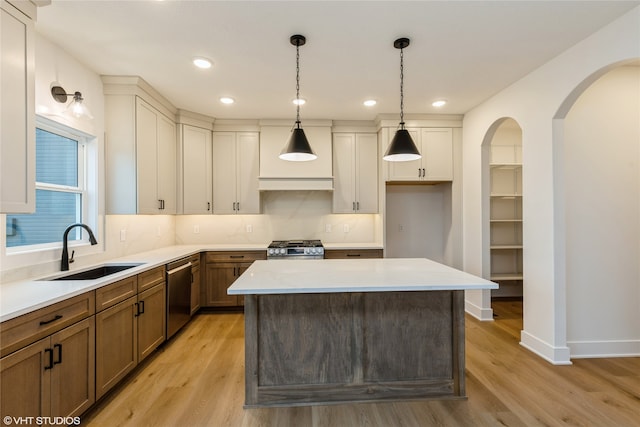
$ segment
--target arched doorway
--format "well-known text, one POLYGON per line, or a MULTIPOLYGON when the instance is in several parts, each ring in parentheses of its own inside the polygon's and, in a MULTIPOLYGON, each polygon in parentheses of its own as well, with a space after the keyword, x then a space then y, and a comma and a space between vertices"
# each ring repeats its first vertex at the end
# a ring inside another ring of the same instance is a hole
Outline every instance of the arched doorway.
POLYGON ((554 125, 558 168, 556 205, 561 209, 558 230, 563 240, 564 291, 566 295, 566 339, 572 358, 640 354, 640 214, 640 65, 636 62, 609 67, 596 73, 576 88, 559 110, 554 125))

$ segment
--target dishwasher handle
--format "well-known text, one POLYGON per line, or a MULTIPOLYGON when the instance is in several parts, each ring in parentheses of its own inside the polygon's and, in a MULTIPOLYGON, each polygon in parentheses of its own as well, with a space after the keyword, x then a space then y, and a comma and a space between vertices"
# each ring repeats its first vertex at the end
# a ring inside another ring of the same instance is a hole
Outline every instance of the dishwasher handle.
POLYGON ((171 275, 187 268, 191 268, 192 264, 191 262, 187 262, 187 263, 180 266, 171 270, 167 271, 167 275, 171 275))

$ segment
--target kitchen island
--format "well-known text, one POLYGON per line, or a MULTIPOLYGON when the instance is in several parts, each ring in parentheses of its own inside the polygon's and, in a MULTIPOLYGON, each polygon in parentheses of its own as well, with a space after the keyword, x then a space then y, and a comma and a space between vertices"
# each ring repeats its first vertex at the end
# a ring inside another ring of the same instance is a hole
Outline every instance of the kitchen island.
POLYGON ((427 259, 386 259, 332 260, 279 260, 257 261, 228 289, 228 294, 245 295, 245 407, 289 406, 364 401, 380 401, 428 398, 466 399, 464 375, 464 289, 497 289, 497 284, 427 259))

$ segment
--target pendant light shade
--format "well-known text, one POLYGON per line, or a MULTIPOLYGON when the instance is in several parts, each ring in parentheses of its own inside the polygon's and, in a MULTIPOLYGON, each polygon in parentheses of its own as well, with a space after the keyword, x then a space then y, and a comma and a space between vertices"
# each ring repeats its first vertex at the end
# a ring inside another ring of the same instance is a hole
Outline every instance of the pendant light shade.
POLYGON ((405 128, 403 106, 404 102, 403 87, 404 70, 403 63, 403 49, 411 44, 409 38, 400 38, 394 41, 394 47, 400 50, 400 120, 399 127, 386 152, 382 159, 389 161, 397 161, 395 162, 417 160, 422 157, 409 133, 405 128))
POLYGON ((396 162, 417 160, 421 158, 421 156, 414 142, 409 133, 406 129, 402 128, 397 130, 395 135, 384 156, 383 159, 387 161, 396 161, 396 162))
MULTIPOLYGON (((295 127, 286 145, 279 155, 279 159, 290 161, 308 161, 316 159, 317 155, 313 151, 307 139, 303 129, 300 126, 300 104, 296 102, 296 109, 297 113, 295 127)), ((299 47, 306 43, 306 38, 301 35, 293 35, 290 39, 291 44, 296 46, 296 100, 300 99, 299 86, 299 47)))
POLYGON ((307 161, 316 159, 317 157, 311 148, 303 129, 298 127, 293 129, 287 144, 279 156, 280 159, 291 161, 307 161))

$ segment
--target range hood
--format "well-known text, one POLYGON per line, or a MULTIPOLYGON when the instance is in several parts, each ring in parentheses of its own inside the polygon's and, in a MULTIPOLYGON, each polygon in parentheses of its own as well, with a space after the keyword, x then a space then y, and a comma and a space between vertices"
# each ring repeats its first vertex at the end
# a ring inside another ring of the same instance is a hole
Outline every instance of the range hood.
POLYGON ((316 190, 333 191, 332 162, 331 121, 305 121, 304 130, 308 140, 318 158, 312 161, 296 162, 282 160, 278 156, 288 140, 292 130, 292 123, 279 121, 260 121, 260 162, 259 191, 306 190, 316 190))

